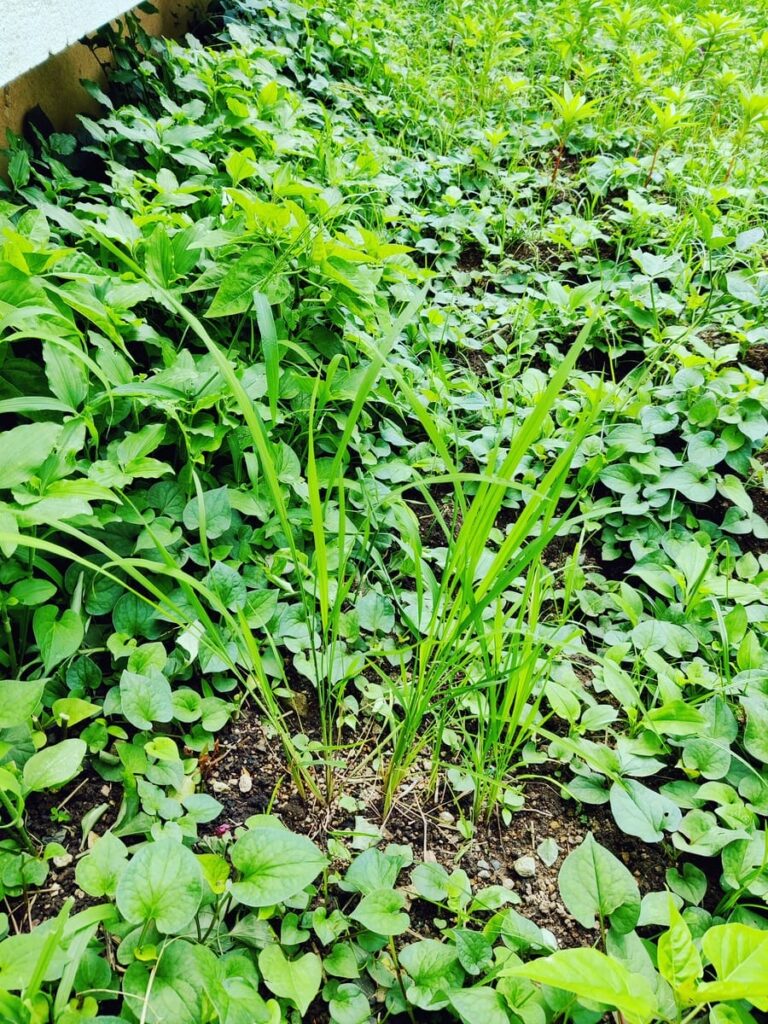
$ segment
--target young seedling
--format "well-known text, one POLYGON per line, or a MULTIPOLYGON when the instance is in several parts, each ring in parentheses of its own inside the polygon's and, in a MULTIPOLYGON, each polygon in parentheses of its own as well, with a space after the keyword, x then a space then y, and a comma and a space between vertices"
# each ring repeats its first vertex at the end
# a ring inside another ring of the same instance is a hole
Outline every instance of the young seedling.
POLYGON ((597 101, 589 100, 581 93, 573 93, 569 84, 565 83, 561 94, 551 91, 547 92, 555 115, 554 126, 558 139, 558 144, 551 179, 553 185, 556 181, 568 141, 577 125, 590 119, 595 113, 597 109, 597 101))
POLYGON ((662 145, 687 124, 685 111, 679 108, 676 103, 670 102, 663 106, 651 100, 647 100, 648 106, 652 114, 652 119, 648 132, 654 146, 652 158, 645 182, 646 186, 650 183, 653 177, 662 145))
POLYGON ((624 3, 620 5, 617 4, 611 8, 610 19, 606 24, 606 30, 615 42, 617 50, 626 46, 630 33, 637 33, 646 25, 649 16, 647 11, 636 4, 624 3))
POLYGON ((725 182, 729 181, 735 167, 737 159, 742 152, 750 136, 754 133, 768 129, 768 94, 753 92, 742 90, 739 96, 739 102, 741 109, 741 118, 734 137, 732 153, 725 177, 725 182))
POLYGON ((713 53, 725 47, 729 42, 742 37, 745 27, 744 22, 740 15, 732 14, 722 11, 711 10, 698 15, 696 33, 697 41, 702 53, 702 60, 697 72, 697 76, 702 74, 713 53))

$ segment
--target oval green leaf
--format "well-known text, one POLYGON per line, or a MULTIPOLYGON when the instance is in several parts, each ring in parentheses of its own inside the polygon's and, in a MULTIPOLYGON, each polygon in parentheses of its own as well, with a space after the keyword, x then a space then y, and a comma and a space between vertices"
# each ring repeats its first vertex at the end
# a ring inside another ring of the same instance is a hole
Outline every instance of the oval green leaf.
POLYGON ((26 792, 35 792, 59 786, 71 780, 79 770, 87 749, 86 743, 79 739, 72 738, 42 749, 25 763, 23 771, 23 781, 26 792))
POLYGON ((191 922, 198 910, 203 896, 203 878, 200 866, 193 853, 181 843, 169 839, 165 839, 145 846, 134 856, 120 877, 116 892, 116 903, 121 914, 131 923, 142 923, 152 920, 160 933, 173 933, 181 931, 191 922))
POLYGON ((316 878, 328 862, 318 848, 306 837, 297 835, 283 828, 264 827, 251 830, 237 840, 232 849, 231 856, 232 862, 240 875, 240 879, 234 883, 231 890, 234 898, 244 905, 255 907, 269 906, 286 900, 300 892, 316 878))

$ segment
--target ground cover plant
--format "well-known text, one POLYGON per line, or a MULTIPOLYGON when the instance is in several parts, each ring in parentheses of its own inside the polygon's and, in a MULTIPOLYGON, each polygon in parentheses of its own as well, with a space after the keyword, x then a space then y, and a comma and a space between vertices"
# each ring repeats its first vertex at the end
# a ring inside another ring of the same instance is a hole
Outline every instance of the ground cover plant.
POLYGON ((220 0, 183 43, 147 39, 136 24, 106 34, 114 55, 108 92, 90 86, 103 111, 72 136, 35 129, 10 143, 8 183, 0 185, 0 553, 0 1020, 21 1024, 222 1024, 454 1020, 474 1024, 622 1021, 746 1024, 768 1013, 768 642, 766 149, 768 22, 761 4, 528 0, 324 0, 308 5, 220 0))

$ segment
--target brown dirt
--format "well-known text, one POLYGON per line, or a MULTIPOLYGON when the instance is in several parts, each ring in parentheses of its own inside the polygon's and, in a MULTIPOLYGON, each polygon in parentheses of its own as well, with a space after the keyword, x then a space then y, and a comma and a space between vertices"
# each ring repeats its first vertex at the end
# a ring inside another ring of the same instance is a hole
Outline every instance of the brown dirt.
MULTIPOLYGON (((559 899, 556 876, 565 856, 592 830, 634 873, 642 892, 663 889, 667 857, 659 845, 647 845, 622 833, 615 825, 609 809, 601 807, 583 808, 560 795, 558 782, 546 765, 527 770, 536 776, 525 783, 525 805, 506 825, 498 815, 487 824, 479 824, 469 841, 459 831, 462 807, 445 789, 429 795, 424 764, 404 785, 388 817, 383 816, 380 780, 364 757, 363 747, 338 756, 337 793, 328 803, 311 796, 302 798, 285 772, 284 763, 274 743, 268 740, 254 712, 247 708, 222 739, 222 752, 208 779, 208 786, 225 807, 220 822, 235 828, 251 815, 271 809, 290 827, 323 844, 328 834, 348 839, 355 827, 355 813, 379 828, 384 842, 411 843, 416 860, 436 860, 449 869, 460 866, 468 873, 475 888, 499 883, 512 889, 520 899, 519 911, 555 934, 562 946, 591 944, 595 937, 570 917, 559 899), (536 856, 536 847, 547 837, 556 840, 561 853, 549 868, 536 856), (523 854, 537 857, 537 873, 533 879, 518 879, 513 864, 523 854), (339 805, 339 796, 357 800, 360 808, 354 813, 339 805), (239 789, 244 769, 252 786, 245 794, 239 789)), ((431 908, 413 906, 428 928, 431 908)))
POLYGON ((606 349, 593 346, 584 350, 577 359, 577 367, 584 372, 603 373, 608 379, 622 380, 645 361, 645 354, 638 343, 637 347, 623 349, 620 353, 613 354, 606 349))
POLYGON ((464 272, 474 272, 482 270, 485 259, 485 250, 478 242, 472 241, 465 244, 461 252, 455 265, 455 269, 464 272))
MULTIPOLYGON (((768 491, 763 487, 750 487, 747 492, 753 503, 753 512, 768 523, 768 491)), ((743 551, 749 551, 755 555, 768 553, 768 538, 757 537, 752 534, 735 536, 735 539, 743 551)))
MULTIPOLYGON (((496 884, 510 888, 519 900, 518 911, 553 932, 562 946, 592 944, 595 936, 570 917, 558 896, 557 875, 564 858, 590 831, 631 869, 643 893, 663 889, 667 858, 661 846, 647 845, 620 832, 606 807, 583 807, 562 797, 551 764, 526 769, 525 804, 506 825, 498 813, 487 823, 478 824, 470 840, 459 830, 465 808, 445 787, 430 795, 427 784, 428 764, 421 761, 402 788, 388 816, 383 816, 380 778, 365 755, 370 752, 371 742, 337 752, 334 780, 335 791, 330 800, 324 799, 325 781, 319 771, 316 782, 322 795, 300 794, 288 773, 278 744, 266 734, 253 708, 247 704, 238 718, 222 733, 218 750, 205 769, 204 787, 222 803, 224 810, 216 823, 201 827, 201 836, 235 829, 253 815, 268 812, 278 815, 286 825, 323 845, 328 835, 353 843, 357 814, 381 831, 382 841, 412 844, 416 861, 434 859, 449 869, 461 866, 469 875, 474 889, 496 884), (547 837, 556 840, 560 851, 555 863, 547 867, 536 854, 537 846, 547 837), (513 863, 523 855, 532 855, 538 864, 534 878, 518 878, 513 863)), ((29 826, 36 838, 62 842, 74 859, 68 864, 54 869, 44 888, 11 906, 14 928, 24 929, 56 914, 66 896, 75 895, 77 911, 90 902, 76 886, 74 868, 84 849, 80 826, 81 816, 97 804, 107 802, 110 809, 94 828, 99 834, 114 821, 118 805, 117 788, 88 773, 80 781, 55 795, 35 796, 29 804, 29 826), (71 822, 51 825, 50 809, 66 800, 71 822)), ((416 899, 411 908, 414 923, 426 934, 433 930, 434 908, 416 899)), ((299 728, 311 735, 314 710, 299 692, 296 706, 307 713, 299 728)))
POLYGON ((473 371, 479 378, 486 379, 488 375, 488 363, 492 356, 482 350, 474 349, 462 349, 461 355, 469 369, 473 371))
POLYGON ((746 350, 742 360, 743 364, 759 372, 768 378, 768 344, 758 344, 752 346, 746 350))
MULTIPOLYGON (((441 525, 429 504, 424 501, 416 501, 410 500, 409 505, 416 515, 419 523, 419 533, 422 544, 426 547, 444 547, 447 543, 447 538, 441 525)), ((454 538, 458 537, 463 521, 461 513, 449 497, 440 497, 435 487, 435 499, 438 504, 438 508, 447 528, 452 530, 454 538)))
MULTIPOLYGON (((708 520, 718 525, 722 523, 727 511, 733 507, 733 503, 717 493, 705 509, 698 513, 700 518, 708 520)), ((768 553, 768 538, 760 538, 751 534, 732 534, 728 535, 739 547, 742 552, 750 552, 756 555, 768 553)), ((752 500, 754 513, 762 518, 768 523, 768 490, 758 486, 747 487, 748 494, 752 500)), ((756 456, 761 461, 765 461, 768 455, 762 453, 756 456)), ((694 510, 703 507, 693 505, 694 510)))
POLYGON ((68 863, 57 866, 51 861, 48 877, 44 886, 15 900, 5 902, 9 915, 11 931, 24 931, 54 916, 68 896, 75 896, 78 911, 94 902, 78 889, 75 878, 76 861, 87 851, 87 838, 82 838, 81 825, 83 817, 96 806, 107 803, 108 807, 93 828, 100 835, 115 823, 120 803, 120 788, 104 781, 93 769, 87 768, 77 779, 59 791, 35 794, 28 798, 26 822, 31 838, 43 848, 48 842, 57 842, 64 846, 70 859, 68 863), (66 811, 69 816, 67 821, 54 821, 50 813, 54 807, 66 811))
POLYGON ((505 256, 514 262, 539 269, 546 270, 558 270, 562 264, 572 258, 571 254, 565 247, 545 241, 516 240, 508 245, 505 249, 505 256))

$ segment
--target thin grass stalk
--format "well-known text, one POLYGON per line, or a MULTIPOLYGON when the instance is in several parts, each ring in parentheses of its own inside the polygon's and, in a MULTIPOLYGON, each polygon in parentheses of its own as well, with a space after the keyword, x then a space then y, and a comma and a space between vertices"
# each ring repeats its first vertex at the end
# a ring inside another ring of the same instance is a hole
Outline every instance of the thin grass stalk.
MULTIPOLYGON (((256 408, 248 396, 230 363, 199 318, 186 308, 169 289, 149 276, 136 260, 96 229, 90 226, 86 230, 114 257, 140 279, 150 284, 159 300, 182 319, 208 350, 237 403, 245 421, 281 526, 285 534, 296 571, 301 562, 275 464, 274 451, 265 426, 256 408)), ((413 319, 424 298, 424 291, 415 296, 395 321, 390 323, 384 331, 378 345, 372 351, 370 364, 359 386, 329 472, 329 481, 336 482, 337 490, 342 479, 341 466, 361 412, 404 326, 413 319)), ((312 515, 315 544, 323 531, 324 513, 330 495, 321 506, 316 495, 312 515)), ((330 608, 327 602, 328 570, 324 569, 324 584, 320 589, 320 618, 325 630, 329 621, 330 608)), ((328 669, 317 678, 321 706, 328 707, 332 689, 328 669)), ((306 593, 299 578, 299 590, 308 621, 312 621, 313 609, 306 600, 306 593)), ((324 538, 320 550, 322 559, 327 557, 324 538)), ((323 728, 326 741, 328 737, 327 723, 323 728)), ((294 761, 298 763, 298 756, 294 750, 294 761)), ((315 484, 318 484, 315 465, 315 484)))
POLYGON ((107 562, 101 565, 55 543, 37 537, 0 531, 0 545, 12 544, 36 551, 44 551, 74 563, 117 584, 124 590, 133 594, 180 628, 189 628, 200 622, 202 630, 201 642, 223 660, 227 667, 253 697, 280 739, 290 760, 292 771, 300 789, 315 789, 312 779, 301 767, 281 710, 263 667, 258 646, 242 611, 234 616, 204 584, 180 570, 165 550, 156 542, 159 551, 171 564, 120 556, 106 545, 63 520, 49 524, 57 531, 67 534, 105 557, 107 562), (232 636, 241 641, 240 650, 247 667, 247 674, 230 658, 225 645, 219 642, 220 627, 210 618, 198 595, 204 599, 221 614, 232 636), (194 607, 197 620, 190 621, 188 614, 157 586, 146 572, 163 576, 178 584, 187 599, 194 607), (114 568, 129 577, 137 586, 130 585, 114 568))
MULTIPOLYGON (((402 718, 393 728, 393 747, 385 775, 385 806, 390 807, 397 786, 420 751, 433 740, 434 725, 423 726, 443 686, 451 679, 457 663, 455 651, 474 640, 484 645, 483 612, 542 551, 562 526, 565 517, 553 519, 574 453, 594 420, 598 408, 589 409, 575 428, 572 442, 559 456, 532 495, 512 530, 501 546, 488 571, 476 582, 476 570, 516 467, 535 438, 566 379, 567 370, 556 376, 557 389, 549 385, 519 431, 501 468, 507 477, 496 483, 500 470, 488 475, 494 482, 484 481, 473 499, 455 544, 449 546, 448 560, 439 585, 439 594, 425 636, 418 644, 415 670, 401 690, 402 718), (538 524, 539 530, 535 541, 525 543, 538 524)), ((591 330, 596 314, 585 326, 564 364, 571 369, 591 330)), ((439 751, 433 749, 433 763, 439 751)))

